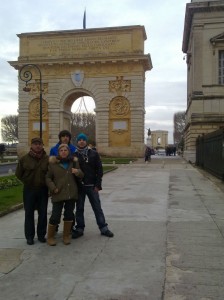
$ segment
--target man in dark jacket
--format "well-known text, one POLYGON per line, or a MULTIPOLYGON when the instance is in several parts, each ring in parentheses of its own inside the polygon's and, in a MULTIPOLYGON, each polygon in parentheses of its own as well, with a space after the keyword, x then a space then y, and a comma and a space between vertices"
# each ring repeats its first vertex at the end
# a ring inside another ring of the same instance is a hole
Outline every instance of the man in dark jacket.
POLYGON ((33 138, 31 141, 31 146, 30 150, 27 154, 20 158, 17 166, 15 174, 20 181, 24 184, 23 195, 23 199, 25 214, 25 224, 24 228, 25 232, 25 236, 27 240, 28 245, 34 245, 35 226, 34 215, 36 209, 38 213, 37 233, 38 239, 41 243, 47 242, 45 238, 47 225, 47 217, 48 195, 48 189, 45 182, 45 176, 47 172, 48 168, 48 156, 44 150, 43 145, 42 139, 38 138, 33 138))
POLYGON ((76 206, 76 219, 77 225, 73 227, 72 239, 81 237, 84 233, 85 224, 84 215, 84 211, 85 199, 87 195, 91 205, 94 212, 97 224, 102 235, 109 237, 113 237, 114 235, 108 228, 103 211, 101 207, 101 202, 99 196, 99 191, 102 190, 102 182, 103 170, 101 161, 100 157, 98 153, 87 146, 87 136, 81 132, 77 137, 77 149, 75 153, 79 160, 80 167, 84 173, 83 183, 80 188, 78 200, 76 206))

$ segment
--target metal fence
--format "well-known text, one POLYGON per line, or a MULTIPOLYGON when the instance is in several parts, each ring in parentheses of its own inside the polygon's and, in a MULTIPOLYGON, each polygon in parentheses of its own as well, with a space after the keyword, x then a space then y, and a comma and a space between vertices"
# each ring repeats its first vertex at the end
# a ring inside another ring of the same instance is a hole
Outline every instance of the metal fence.
POLYGON ((217 177, 223 180, 224 180, 224 128, 218 130, 208 134, 204 135, 198 137, 196 141, 196 165, 202 168, 211 173, 217 177))

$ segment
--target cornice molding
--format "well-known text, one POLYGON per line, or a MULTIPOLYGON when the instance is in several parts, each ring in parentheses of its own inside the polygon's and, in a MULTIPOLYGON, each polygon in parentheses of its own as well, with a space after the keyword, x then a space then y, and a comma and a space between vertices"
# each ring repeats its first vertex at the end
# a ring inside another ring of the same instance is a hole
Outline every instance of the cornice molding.
POLYGON ((142 64, 144 68, 145 71, 151 70, 153 66, 152 65, 150 53, 146 55, 126 56, 121 57, 121 56, 95 58, 93 57, 89 58, 85 58, 81 60, 77 58, 77 59, 72 58, 70 59, 37 59, 33 60, 26 57, 19 57, 18 61, 8 61, 9 64, 17 70, 18 70, 24 65, 28 63, 36 64, 40 66, 47 65, 47 66, 64 65, 72 65, 99 64, 107 64, 114 63, 112 64, 121 63, 127 63, 142 64))
POLYGON ((186 4, 185 20, 184 25, 184 32, 183 36, 182 49, 183 53, 187 53, 190 35, 192 25, 192 21, 194 14, 198 13, 202 13, 218 11, 224 11, 224 1, 215 1, 213 2, 208 1, 204 2, 198 2, 190 3, 186 4))

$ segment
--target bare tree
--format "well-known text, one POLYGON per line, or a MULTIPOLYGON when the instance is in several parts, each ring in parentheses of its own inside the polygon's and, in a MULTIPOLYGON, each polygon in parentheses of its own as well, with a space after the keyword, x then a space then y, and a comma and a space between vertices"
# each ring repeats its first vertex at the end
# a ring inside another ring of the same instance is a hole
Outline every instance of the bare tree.
POLYGON ((10 143, 13 143, 18 142, 18 115, 9 115, 7 116, 2 118, 1 121, 1 133, 3 141, 10 143))
POLYGON ((95 128, 96 118, 95 114, 91 113, 73 113, 72 116, 71 132, 73 137, 75 137, 81 132, 87 135, 89 143, 95 143, 95 132, 96 132, 95 128))
POLYGON ((184 146, 183 145, 183 139, 184 131, 186 123, 186 115, 185 111, 179 111, 181 112, 176 112, 173 119, 174 121, 174 134, 173 132, 174 138, 174 144, 180 147, 184 146))

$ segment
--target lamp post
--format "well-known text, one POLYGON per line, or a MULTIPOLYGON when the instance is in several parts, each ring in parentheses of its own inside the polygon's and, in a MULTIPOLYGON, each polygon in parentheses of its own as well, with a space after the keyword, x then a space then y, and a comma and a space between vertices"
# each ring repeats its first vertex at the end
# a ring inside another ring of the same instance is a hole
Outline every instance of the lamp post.
POLYGON ((42 75, 39 67, 35 64, 25 64, 20 70, 19 74, 19 78, 26 83, 26 86, 22 89, 26 92, 29 92, 31 89, 27 86, 28 82, 32 80, 33 76, 32 72, 28 69, 26 68, 33 67, 39 72, 40 87, 39 85, 39 107, 40 105, 39 112, 39 118, 40 122, 39 127, 40 132, 39 135, 41 139, 42 137, 42 75))

